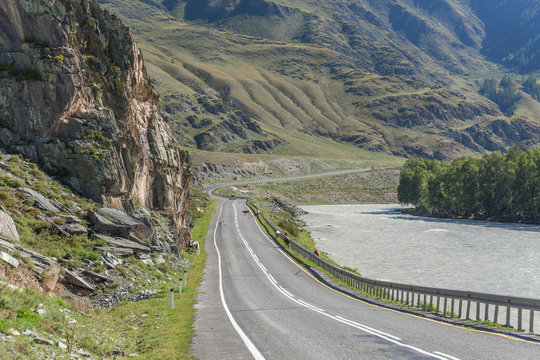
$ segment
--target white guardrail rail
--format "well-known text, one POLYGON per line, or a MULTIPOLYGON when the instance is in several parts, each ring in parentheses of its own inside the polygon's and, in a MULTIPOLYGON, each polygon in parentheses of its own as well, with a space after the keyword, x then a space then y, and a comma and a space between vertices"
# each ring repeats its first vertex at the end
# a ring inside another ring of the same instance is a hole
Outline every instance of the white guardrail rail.
MULTIPOLYGON (((540 299, 525 298, 467 291, 437 288, 369 279, 348 271, 329 263, 297 243, 290 237, 289 247, 302 257, 316 264, 341 281, 353 288, 385 300, 394 301, 421 309, 425 312, 433 312, 443 317, 482 321, 488 321, 512 328, 511 318, 519 331, 525 331, 524 322, 528 321, 528 331, 534 334, 535 312, 540 312, 540 299)), ((246 200, 248 205, 259 214, 272 229, 275 233, 279 229, 270 221, 248 197, 237 196, 234 198, 246 200)), ((207 187, 207 191, 213 194, 215 190, 228 186, 239 185, 239 183, 207 187)), ((267 182, 263 180, 254 182, 267 182)))

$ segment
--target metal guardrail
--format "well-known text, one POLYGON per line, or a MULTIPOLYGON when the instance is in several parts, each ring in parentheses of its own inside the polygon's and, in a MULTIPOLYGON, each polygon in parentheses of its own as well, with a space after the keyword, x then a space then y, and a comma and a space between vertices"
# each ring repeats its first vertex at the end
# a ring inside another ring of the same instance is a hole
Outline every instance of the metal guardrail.
MULTIPOLYGON (((341 281, 349 286, 385 300, 395 301, 427 311, 432 311, 447 318, 452 318, 456 317, 462 319, 491 321, 499 324, 499 313, 505 311, 505 326, 510 327, 511 314, 517 310, 517 330, 524 330, 523 326, 524 312, 528 312, 529 332, 533 333, 535 312, 540 312, 540 299, 525 298, 457 290, 421 286, 369 279, 348 271, 329 263, 289 238, 289 246, 301 256, 316 264, 341 281), (475 316, 471 317, 473 311, 475 316)), ((247 199, 247 203, 258 213, 275 232, 279 229, 262 213, 254 203, 247 199)))

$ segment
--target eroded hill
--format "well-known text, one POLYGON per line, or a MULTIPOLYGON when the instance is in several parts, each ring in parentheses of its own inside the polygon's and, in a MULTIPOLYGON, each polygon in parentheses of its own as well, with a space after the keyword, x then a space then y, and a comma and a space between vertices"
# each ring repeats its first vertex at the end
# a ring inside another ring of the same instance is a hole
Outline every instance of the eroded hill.
POLYGON ((348 143, 364 149, 408 156, 417 155, 439 158, 448 158, 464 153, 505 149, 516 143, 529 147, 539 143, 540 127, 528 117, 505 117, 495 104, 477 93, 481 81, 463 75, 487 72, 493 65, 480 58, 486 33, 485 25, 468 4, 448 0, 426 1, 285 1, 131 1, 103 0, 104 6, 121 16, 133 29, 145 52, 168 116, 175 120, 177 137, 199 149, 248 152, 294 153, 297 133, 348 143))

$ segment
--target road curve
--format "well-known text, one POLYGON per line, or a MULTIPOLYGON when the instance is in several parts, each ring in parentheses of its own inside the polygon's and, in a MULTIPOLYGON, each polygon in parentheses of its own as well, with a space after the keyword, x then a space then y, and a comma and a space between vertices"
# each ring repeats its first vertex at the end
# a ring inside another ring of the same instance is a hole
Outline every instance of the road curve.
POLYGON ((540 359, 540 344, 457 327, 379 306, 357 297, 341 293, 323 280, 292 261, 259 227, 252 214, 242 214, 246 207, 245 202, 226 200, 219 204, 204 246, 208 257, 198 302, 192 353, 200 359, 440 359, 540 359))
MULTIPOLYGON (((205 191, 210 195, 216 189, 230 186, 251 184, 273 182, 278 182, 298 180, 331 176, 350 174, 362 172, 366 172, 375 168, 360 168, 358 169, 339 170, 333 171, 313 174, 305 175, 301 175, 288 177, 274 178, 265 178, 236 182, 225 184, 213 185, 205 187, 205 191)), ((383 170, 382 168, 378 168, 378 170, 383 170)))

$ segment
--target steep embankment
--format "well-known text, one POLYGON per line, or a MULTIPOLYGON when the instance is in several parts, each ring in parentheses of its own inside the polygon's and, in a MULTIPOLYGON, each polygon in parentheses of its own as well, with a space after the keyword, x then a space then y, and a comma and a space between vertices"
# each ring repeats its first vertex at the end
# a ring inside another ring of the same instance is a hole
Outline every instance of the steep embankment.
POLYGON ((23 154, 60 177, 76 191, 111 206, 129 208, 135 201, 151 209, 164 210, 174 218, 182 240, 186 230, 187 197, 190 174, 186 164, 186 154, 176 148, 170 136, 169 126, 160 114, 157 94, 151 84, 144 65, 141 53, 133 41, 130 31, 114 16, 105 11, 93 0, 24 1, 0 0, 0 119, 2 125, 0 143, 9 149, 23 154))

